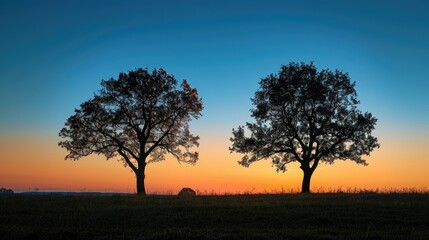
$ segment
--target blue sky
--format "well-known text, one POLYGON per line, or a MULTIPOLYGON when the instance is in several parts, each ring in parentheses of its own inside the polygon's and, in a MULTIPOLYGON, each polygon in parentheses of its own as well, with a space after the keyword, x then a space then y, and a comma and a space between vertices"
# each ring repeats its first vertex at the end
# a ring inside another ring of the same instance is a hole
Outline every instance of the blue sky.
POLYGON ((429 93, 428 57, 429 53, 429 3, 425 1, 222 1, 0 1, 0 10, 0 134, 42 133, 55 137, 67 118, 80 103, 89 98, 99 89, 99 80, 117 76, 119 72, 131 70, 141 67, 156 68, 162 67, 180 79, 188 79, 191 85, 197 87, 203 99, 205 106, 202 118, 192 124, 199 134, 214 135, 228 139, 232 128, 251 120, 249 116, 250 100, 258 86, 259 79, 279 70, 280 66, 291 61, 314 61, 319 68, 339 69, 349 73, 352 80, 357 82, 357 89, 362 109, 373 113, 379 120, 379 128, 389 131, 397 129, 408 129, 418 131, 429 139, 429 93))

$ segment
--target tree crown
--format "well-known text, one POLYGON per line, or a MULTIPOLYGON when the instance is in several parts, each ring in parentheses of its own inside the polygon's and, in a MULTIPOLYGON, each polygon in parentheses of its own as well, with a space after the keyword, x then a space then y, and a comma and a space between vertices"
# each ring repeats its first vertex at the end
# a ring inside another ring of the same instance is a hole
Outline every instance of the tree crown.
POLYGON ((335 159, 350 160, 366 165, 366 161, 360 157, 369 154, 373 149, 379 146, 377 139, 371 135, 377 120, 368 112, 363 113, 356 108, 359 103, 355 89, 355 83, 350 81, 349 75, 338 70, 333 72, 327 69, 318 72, 313 63, 308 64, 291 62, 287 65, 283 65, 278 74, 272 74, 260 80, 260 86, 251 102, 256 106, 250 111, 257 123, 246 123, 246 127, 239 126, 237 130, 233 129, 232 145, 229 150, 245 154, 239 163, 247 167, 253 162, 263 159, 271 158, 274 166, 281 171, 285 171, 287 163, 297 161, 301 163, 313 163, 314 169, 320 161, 332 164, 335 159), (246 136, 245 132, 250 132, 250 136, 246 136))
POLYGON ((191 87, 185 79, 181 84, 181 89, 177 88, 177 80, 163 69, 155 69, 151 72, 141 68, 127 73, 120 73, 117 79, 112 78, 101 82, 102 89, 91 99, 84 102, 66 122, 64 128, 60 131, 59 136, 65 139, 58 144, 70 152, 65 158, 75 160, 93 153, 105 155, 107 159, 120 155, 125 164, 130 166, 134 170, 138 169, 136 163, 143 160, 146 164, 146 157, 150 156, 149 163, 164 160, 165 154, 170 153, 180 161, 194 164, 198 158, 198 152, 191 151, 193 147, 198 145, 198 137, 190 133, 188 124, 191 119, 200 117, 203 105, 196 89, 191 87))

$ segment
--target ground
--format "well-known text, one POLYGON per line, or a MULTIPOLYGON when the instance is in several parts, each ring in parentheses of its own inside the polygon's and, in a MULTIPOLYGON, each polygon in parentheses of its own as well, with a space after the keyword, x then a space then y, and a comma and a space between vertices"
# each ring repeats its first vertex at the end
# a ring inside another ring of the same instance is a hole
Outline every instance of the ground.
POLYGON ((161 239, 429 239, 429 194, 409 193, 400 193, 380 194, 370 193, 352 194, 336 193, 332 194, 225 195, 221 196, 198 196, 194 198, 185 199, 174 196, 61 196, 0 196, 0 239, 161 239))

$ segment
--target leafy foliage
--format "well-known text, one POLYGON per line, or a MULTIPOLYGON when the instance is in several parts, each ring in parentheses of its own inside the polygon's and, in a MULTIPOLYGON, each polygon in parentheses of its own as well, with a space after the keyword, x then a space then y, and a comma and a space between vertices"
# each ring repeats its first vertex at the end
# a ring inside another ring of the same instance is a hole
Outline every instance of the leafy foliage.
POLYGON ((75 110, 75 114, 68 119, 59 134, 64 140, 58 144, 70 152, 65 158, 75 160, 94 153, 105 155, 107 159, 113 158, 119 155, 126 165, 130 167, 136 173, 140 166, 144 168, 147 163, 160 161, 164 160, 167 153, 172 154, 178 161, 193 164, 198 160, 198 152, 191 150, 198 145, 199 137, 190 133, 188 124, 192 117, 198 119, 203 108, 202 101, 196 89, 191 87, 185 79, 181 85, 181 89, 176 88, 177 80, 163 69, 155 70, 151 73, 146 68, 119 74, 118 78, 101 81, 102 88, 93 98, 81 104, 80 108, 75 110))
POLYGON ((258 160, 270 158, 278 171, 285 171, 288 163, 297 161, 301 164, 301 168, 310 168, 313 172, 320 161, 332 164, 337 159, 345 160, 349 159, 363 165, 367 164, 361 155, 369 155, 374 148, 379 147, 377 139, 370 134, 375 126, 377 119, 367 112, 363 113, 356 108, 359 103, 354 85, 347 74, 337 70, 333 72, 327 69, 318 72, 313 63, 292 63, 282 66, 278 74, 272 74, 260 80, 260 86, 252 100, 255 107, 250 113, 257 123, 248 123, 233 130, 232 145, 229 150, 245 154, 239 163, 246 167, 258 160), (250 132, 250 136, 246 136, 246 132, 250 132))

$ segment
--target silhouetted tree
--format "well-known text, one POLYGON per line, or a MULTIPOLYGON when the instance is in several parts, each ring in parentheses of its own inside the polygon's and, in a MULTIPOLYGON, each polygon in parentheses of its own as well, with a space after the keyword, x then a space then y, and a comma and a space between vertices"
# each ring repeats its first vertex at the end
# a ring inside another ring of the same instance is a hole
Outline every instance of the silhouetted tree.
POLYGON ((185 79, 181 85, 181 89, 176 88, 177 80, 163 69, 155 70, 151 73, 146 69, 138 69, 127 73, 120 73, 117 80, 112 78, 101 82, 102 88, 93 98, 81 104, 79 109, 75 109, 75 114, 68 118, 64 128, 60 131, 59 136, 66 139, 58 143, 60 147, 66 148, 70 153, 65 158, 75 160, 94 153, 104 155, 108 159, 119 156, 126 166, 130 167, 136 175, 137 187, 137 194, 146 194, 144 182, 146 164, 163 160, 168 152, 180 162, 195 164, 198 159, 198 152, 191 151, 193 147, 198 146, 199 137, 190 133, 188 124, 191 118, 200 118, 203 107, 202 101, 196 89, 191 87, 185 79))
POLYGON ((296 63, 292 62, 287 65, 283 65, 278 75, 272 74, 260 80, 260 87, 256 92, 252 101, 256 108, 251 110, 251 115, 257 123, 246 123, 246 127, 239 126, 237 130, 233 129, 233 133, 231 151, 245 154, 239 164, 247 167, 252 163, 259 160, 271 158, 273 166, 279 171, 286 171, 286 164, 297 161, 303 171, 302 192, 310 192, 310 179, 319 162, 332 164, 336 159, 345 160, 349 159, 359 164, 368 165, 361 155, 369 155, 374 148, 379 147, 377 139, 371 135, 377 120, 368 112, 363 113, 356 108, 359 103, 355 89, 355 83, 351 83, 348 74, 337 70, 333 72, 327 69, 318 72, 314 64, 296 63))

